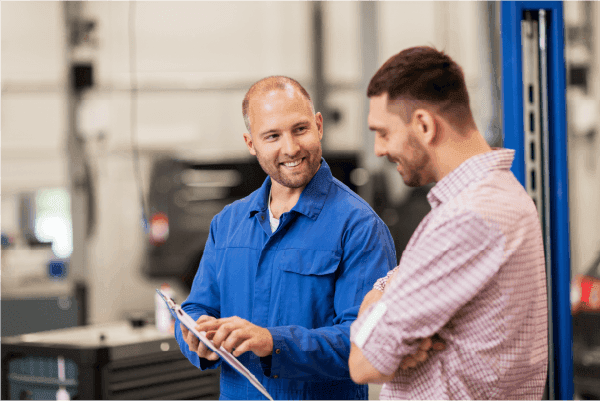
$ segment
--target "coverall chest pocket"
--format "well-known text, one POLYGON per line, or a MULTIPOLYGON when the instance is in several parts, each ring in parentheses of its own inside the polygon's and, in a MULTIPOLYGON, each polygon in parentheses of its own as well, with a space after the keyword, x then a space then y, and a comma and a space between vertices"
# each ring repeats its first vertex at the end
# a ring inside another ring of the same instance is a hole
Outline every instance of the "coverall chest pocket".
POLYGON ((336 281, 336 272, 339 266, 341 257, 332 251, 297 249, 280 250, 279 260, 276 262, 280 279, 279 319, 279 325, 299 325, 309 328, 319 327, 331 325, 335 316, 334 305, 334 297, 336 281))

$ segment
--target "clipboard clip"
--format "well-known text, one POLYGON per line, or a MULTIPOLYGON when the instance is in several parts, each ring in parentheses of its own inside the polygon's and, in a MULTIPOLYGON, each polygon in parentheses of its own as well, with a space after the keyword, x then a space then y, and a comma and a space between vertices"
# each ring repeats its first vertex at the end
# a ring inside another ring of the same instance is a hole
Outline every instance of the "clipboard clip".
POLYGON ((175 302, 169 297, 164 294, 161 290, 157 289, 156 290, 156 291, 167 304, 171 309, 174 309, 175 307, 175 302))
POLYGON ((166 304, 167 305, 172 316, 177 320, 178 320, 177 314, 176 313, 177 309, 177 305, 174 300, 169 297, 163 293, 160 289, 156 289, 156 291, 166 304))

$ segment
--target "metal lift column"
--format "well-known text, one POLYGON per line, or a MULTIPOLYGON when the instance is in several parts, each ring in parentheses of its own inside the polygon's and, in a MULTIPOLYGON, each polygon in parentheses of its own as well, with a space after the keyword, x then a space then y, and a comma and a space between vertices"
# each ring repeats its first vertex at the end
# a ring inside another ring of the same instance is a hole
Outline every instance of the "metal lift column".
POLYGON ((547 274, 549 311, 549 399, 573 399, 572 328, 570 305, 570 256, 568 206, 566 117, 563 4, 555 1, 506 1, 501 3, 501 37, 502 57, 504 146, 515 150, 515 161, 511 170, 525 188, 536 204, 542 224, 547 274))

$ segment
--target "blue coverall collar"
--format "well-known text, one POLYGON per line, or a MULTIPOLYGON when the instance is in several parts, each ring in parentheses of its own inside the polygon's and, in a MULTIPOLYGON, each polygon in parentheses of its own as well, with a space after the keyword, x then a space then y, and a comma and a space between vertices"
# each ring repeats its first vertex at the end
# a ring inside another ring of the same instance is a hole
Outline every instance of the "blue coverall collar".
MULTIPOLYGON (((323 156, 321 162, 321 166, 311 180, 304 189, 298 201, 291 211, 294 211, 304 215, 311 219, 316 220, 320 213, 324 205, 333 178, 329 167, 323 156)), ((257 212, 266 212, 269 194, 271 187, 271 178, 268 176, 259 189, 252 200, 249 217, 254 216, 257 212)))

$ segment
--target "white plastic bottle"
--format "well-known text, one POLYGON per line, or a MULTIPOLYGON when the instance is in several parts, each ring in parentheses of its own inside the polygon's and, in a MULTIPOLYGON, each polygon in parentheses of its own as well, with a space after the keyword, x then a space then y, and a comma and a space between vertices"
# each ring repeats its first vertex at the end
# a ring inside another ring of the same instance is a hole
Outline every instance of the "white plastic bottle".
MULTIPOLYGON (((59 382, 64 383, 66 382, 65 365, 65 361, 63 356, 58 356, 58 376, 59 382)), ((56 400, 66 401, 70 401, 70 395, 65 386, 59 384, 59 389, 56 394, 56 400)))
POLYGON ((65 387, 61 386, 59 386, 59 389, 56 394, 56 400, 65 401, 70 401, 70 396, 68 392, 65 387))
MULTIPOLYGON (((170 332, 173 322, 173 318, 170 311, 168 307, 164 301, 159 294, 155 294, 155 321, 156 327, 158 331, 166 333, 170 332)), ((165 283, 161 285, 161 291, 168 297, 173 299, 174 295, 172 290, 169 284, 165 283)))

